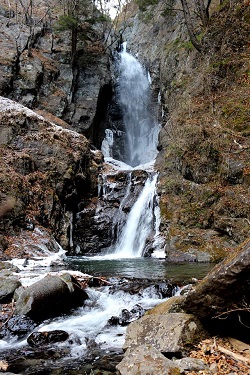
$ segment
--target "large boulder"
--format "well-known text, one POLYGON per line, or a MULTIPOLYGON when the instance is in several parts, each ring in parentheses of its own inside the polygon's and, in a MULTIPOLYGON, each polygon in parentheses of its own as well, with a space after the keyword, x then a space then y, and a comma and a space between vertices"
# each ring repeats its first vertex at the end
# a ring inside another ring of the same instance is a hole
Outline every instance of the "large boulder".
POLYGON ((39 321, 50 317, 57 316, 68 311, 71 308, 82 305, 83 303, 88 297, 87 293, 83 290, 80 287, 74 279, 69 274, 65 274, 61 277, 55 276, 47 276, 30 286, 21 293, 16 303, 15 314, 20 315, 26 315, 36 321, 39 321))
POLYGON ((192 292, 188 294, 183 304, 183 308, 188 312, 194 314, 202 320, 213 326, 216 325, 221 328, 225 327, 230 330, 231 334, 241 335, 241 331, 249 335, 248 328, 250 324, 250 314, 249 310, 250 298, 249 290, 250 282, 250 239, 248 239, 223 261, 215 267, 212 270, 192 292))
POLYGON ((117 366, 120 375, 126 375, 163 375, 180 375, 180 371, 179 367, 170 360, 165 357, 156 349, 152 346, 148 345, 141 345, 126 353, 123 359, 117 366))
POLYGON ((143 316, 142 318, 130 324, 127 329, 125 343, 123 348, 126 349, 133 348, 143 344, 150 345, 162 352, 184 354, 199 340, 204 337, 205 333, 200 323, 193 315, 182 313, 171 313, 159 315, 157 314, 143 316))
POLYGON ((21 282, 16 278, 10 277, 0 277, 0 303, 7 303, 11 302, 12 299, 15 291, 17 288, 21 286, 21 282))
POLYGON ((123 360, 117 365, 117 369, 121 375, 166 375, 177 375, 186 373, 186 371, 199 371, 208 370, 208 367, 202 360, 194 358, 187 357, 177 360, 176 359, 172 360, 167 359, 162 353, 153 347, 149 345, 142 345, 132 350, 128 350, 125 354, 123 360))

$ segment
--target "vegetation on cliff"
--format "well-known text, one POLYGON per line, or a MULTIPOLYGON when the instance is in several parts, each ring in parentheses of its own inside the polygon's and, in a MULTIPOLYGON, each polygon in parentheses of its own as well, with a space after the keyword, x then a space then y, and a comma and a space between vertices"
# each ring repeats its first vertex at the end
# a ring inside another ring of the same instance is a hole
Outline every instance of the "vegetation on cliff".
MULTIPOLYGON (((222 255, 220 248, 233 246, 249 236, 250 213, 249 206, 250 197, 249 192, 249 118, 250 71, 249 50, 249 5, 245 2, 235 2, 231 7, 228 3, 212 15, 206 32, 203 37, 203 42, 206 47, 206 52, 200 55, 191 50, 188 54, 192 60, 193 68, 188 72, 183 72, 182 79, 171 82, 172 90, 171 97, 168 103, 169 114, 167 123, 162 130, 164 162, 158 166, 165 169, 165 175, 161 180, 163 192, 162 201, 162 209, 170 222, 170 236, 177 236, 181 233, 190 238, 189 245, 203 249, 207 248, 206 242, 209 241, 218 252, 213 254, 217 259, 222 255), (212 237, 206 235, 210 230, 214 231, 212 237)), ((180 246, 185 249, 185 242, 182 238, 180 246)), ((184 47, 177 44, 176 48, 184 47)))

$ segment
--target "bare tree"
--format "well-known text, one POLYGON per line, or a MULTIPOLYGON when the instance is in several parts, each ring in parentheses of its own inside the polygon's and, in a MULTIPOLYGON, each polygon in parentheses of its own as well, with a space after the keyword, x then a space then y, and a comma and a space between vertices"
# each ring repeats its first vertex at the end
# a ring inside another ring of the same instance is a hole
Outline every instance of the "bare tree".
MULTIPOLYGON (((185 21, 190 39, 195 48, 201 53, 203 52, 204 48, 202 44, 198 39, 194 30, 194 25, 189 7, 187 3, 187 0, 180 0, 181 2, 184 15, 185 21)), ((211 4, 212 0, 207 0, 207 3, 203 0, 194 0, 194 4, 198 15, 201 20, 202 24, 203 27, 207 27, 209 22, 209 8, 211 4)))
POLYGON ((209 8, 212 0, 208 0, 207 4, 205 6, 204 0, 195 0, 195 4, 197 9, 198 14, 202 22, 203 26, 208 26, 209 18, 209 8))
MULTIPOLYGON (((44 20, 48 14, 50 9, 50 6, 48 2, 47 4, 47 8, 45 12, 40 16, 39 17, 35 17, 34 12, 34 10, 37 5, 35 1, 36 0, 30 0, 26 1, 20 0, 16 0, 16 3, 19 3, 23 12, 23 21, 29 28, 29 33, 26 46, 25 47, 28 51, 28 56, 32 55, 31 54, 31 50, 35 35, 36 28, 39 26, 44 26, 44 20)), ((16 43, 21 33, 21 29, 20 27, 20 32, 17 36, 16 39, 16 43)), ((18 53, 20 53, 19 48, 17 42, 17 49, 18 53)))
POLYGON ((194 30, 194 26, 191 17, 190 11, 186 0, 181 0, 181 2, 184 14, 185 21, 189 36, 192 43, 196 49, 200 52, 202 52, 202 46, 200 42, 198 40, 196 36, 194 30))

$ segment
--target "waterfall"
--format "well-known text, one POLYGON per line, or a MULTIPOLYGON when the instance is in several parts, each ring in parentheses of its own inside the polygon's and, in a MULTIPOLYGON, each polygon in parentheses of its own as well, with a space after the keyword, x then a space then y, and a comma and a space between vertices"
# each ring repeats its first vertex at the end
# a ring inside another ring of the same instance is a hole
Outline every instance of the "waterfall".
POLYGON ((138 257, 142 256, 145 248, 146 242, 153 229, 154 223, 154 199, 156 192, 156 187, 157 175, 155 174, 152 178, 150 177, 148 178, 142 191, 137 200, 133 206, 128 216, 127 221, 123 229, 115 248, 114 252, 117 257, 122 258, 138 257))
MULTIPOLYGON (((125 42, 117 60, 117 70, 119 74, 117 78, 116 99, 122 115, 122 133, 118 134, 119 131, 115 124, 109 124, 109 129, 105 129, 105 137, 102 143, 102 151, 105 157, 105 161, 113 167, 127 175, 123 198, 120 201, 120 205, 113 217, 112 229, 113 243, 107 250, 106 256, 117 258, 133 258, 149 255, 154 247, 158 249, 158 245, 163 245, 159 239, 159 227, 160 223, 158 202, 156 195, 157 174, 152 170, 152 166, 157 154, 157 146, 159 129, 159 125, 156 118, 156 113, 151 98, 151 92, 150 88, 151 80, 150 72, 146 70, 136 58, 126 51, 126 44, 125 42), (142 185, 140 194, 137 189, 137 198, 128 214, 126 205, 134 193, 134 184, 131 178, 131 170, 137 169, 146 170, 149 178, 138 183, 142 185), (115 148, 119 147, 116 143, 116 135, 123 136, 123 153, 121 148, 120 150, 121 160, 112 159, 115 148)), ((101 189, 99 184, 98 193, 99 197, 101 189)))
POLYGON ((124 44, 123 49, 120 55, 119 71, 120 73, 118 85, 118 98, 122 111, 126 137, 126 153, 124 156, 124 162, 133 167, 150 162, 157 156, 157 146, 159 127, 155 117, 151 99, 150 85, 151 77, 149 80, 150 74, 143 67, 136 58, 126 51, 126 44, 124 44))
POLYGON ((131 191, 132 183, 131 176, 131 172, 129 172, 127 177, 126 186, 126 190, 123 199, 121 200, 117 214, 114 216, 113 221, 112 230, 112 234, 113 238, 118 237, 118 238, 121 236, 123 229, 122 225, 126 219, 126 216, 124 211, 124 207, 126 203, 129 198, 131 191), (116 231, 116 236, 115 234, 116 231))

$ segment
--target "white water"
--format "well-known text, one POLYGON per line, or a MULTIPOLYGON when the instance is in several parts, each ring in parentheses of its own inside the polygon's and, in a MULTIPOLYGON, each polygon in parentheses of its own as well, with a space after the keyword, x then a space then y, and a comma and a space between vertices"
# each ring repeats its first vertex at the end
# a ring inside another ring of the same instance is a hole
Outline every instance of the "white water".
POLYGON ((114 215, 112 230, 113 238, 117 237, 116 244, 109 249, 103 257, 112 259, 117 258, 134 258, 143 256, 147 241, 153 242, 153 247, 158 250, 154 252, 154 257, 164 258, 163 242, 160 237, 159 229, 160 221, 160 212, 156 195, 156 191, 157 177, 154 171, 154 163, 157 153, 157 147, 159 127, 154 112, 151 101, 150 85, 151 81, 150 73, 146 71, 136 58, 126 51, 126 43, 124 43, 122 52, 120 54, 118 87, 117 91, 119 104, 122 110, 124 127, 126 135, 125 154, 122 161, 118 161, 112 158, 112 148, 114 144, 113 132, 109 129, 105 130, 106 135, 102 145, 102 150, 104 154, 106 163, 110 165, 117 170, 129 171, 135 169, 147 170, 149 176, 138 198, 127 217, 123 209, 127 198, 131 195, 131 180, 129 177, 124 197, 121 201, 118 213, 114 215), (153 233, 155 233, 153 241, 152 241, 153 233))
MULTIPOLYGON (((151 308, 161 301, 156 290, 148 287, 140 294, 131 295, 130 293, 119 290, 114 293, 110 292, 110 286, 95 289, 87 288, 86 291, 89 297, 84 306, 77 309, 70 315, 51 319, 41 324, 35 331, 40 331, 65 330, 69 335, 69 340, 63 343, 55 344, 59 346, 67 346, 70 350, 70 357, 78 357, 84 355, 88 347, 89 342, 94 342, 102 349, 107 351, 111 349, 121 349, 124 344, 126 327, 118 326, 111 326, 107 324, 109 319, 113 316, 119 316, 123 309, 131 310, 135 305, 139 304, 142 308, 147 309, 151 308)), ((0 340, 0 350, 16 349, 27 345, 27 338, 20 340, 13 336, 12 338, 0 340)), ((44 272, 35 274, 33 270, 28 279, 28 271, 22 283, 27 286, 30 285, 45 276, 44 272)), ((60 273, 68 272, 79 277, 88 275, 75 271, 61 271, 60 273)), ((48 274, 52 275, 55 273, 51 272, 48 274)))
POLYGON ((133 167, 150 162, 157 156, 157 147, 159 128, 152 105, 150 87, 151 78, 149 79, 150 76, 136 58, 126 51, 126 44, 124 43, 122 51, 120 55, 120 64, 119 66, 120 74, 118 86, 118 93, 119 103, 122 109, 123 115, 123 120, 126 131, 126 154, 123 161, 133 167))
POLYGON ((73 343, 71 350, 71 355, 76 356, 83 355, 87 347, 88 340, 93 340, 99 345, 101 349, 108 349, 121 348, 125 339, 125 333, 126 327, 116 326, 115 327, 107 325, 108 320, 113 316, 118 316, 124 308, 131 310, 136 304, 140 304, 143 308, 148 309, 159 303, 159 297, 146 290, 142 296, 130 294, 122 291, 118 291, 113 294, 109 294, 109 287, 105 287, 100 290, 86 289, 90 298, 84 307, 80 308, 76 311, 75 315, 62 318, 56 319, 50 323, 41 325, 38 330, 40 331, 63 330, 67 330, 73 343))
POLYGON ((153 230, 154 218, 154 199, 156 192, 156 188, 157 174, 152 179, 149 177, 145 184, 145 185, 139 197, 133 206, 130 212, 125 226, 119 236, 119 239, 115 247, 114 253, 116 257, 121 258, 139 257, 143 255, 143 251, 145 247, 146 241, 148 237, 153 230))
POLYGON ((112 226, 112 238, 115 238, 115 231, 117 232, 118 236, 122 233, 123 227, 122 229, 122 224, 126 219, 126 215, 123 209, 130 195, 132 185, 131 174, 132 173, 128 173, 127 178, 126 186, 126 190, 124 195, 120 203, 119 209, 116 215, 114 215, 112 226))

